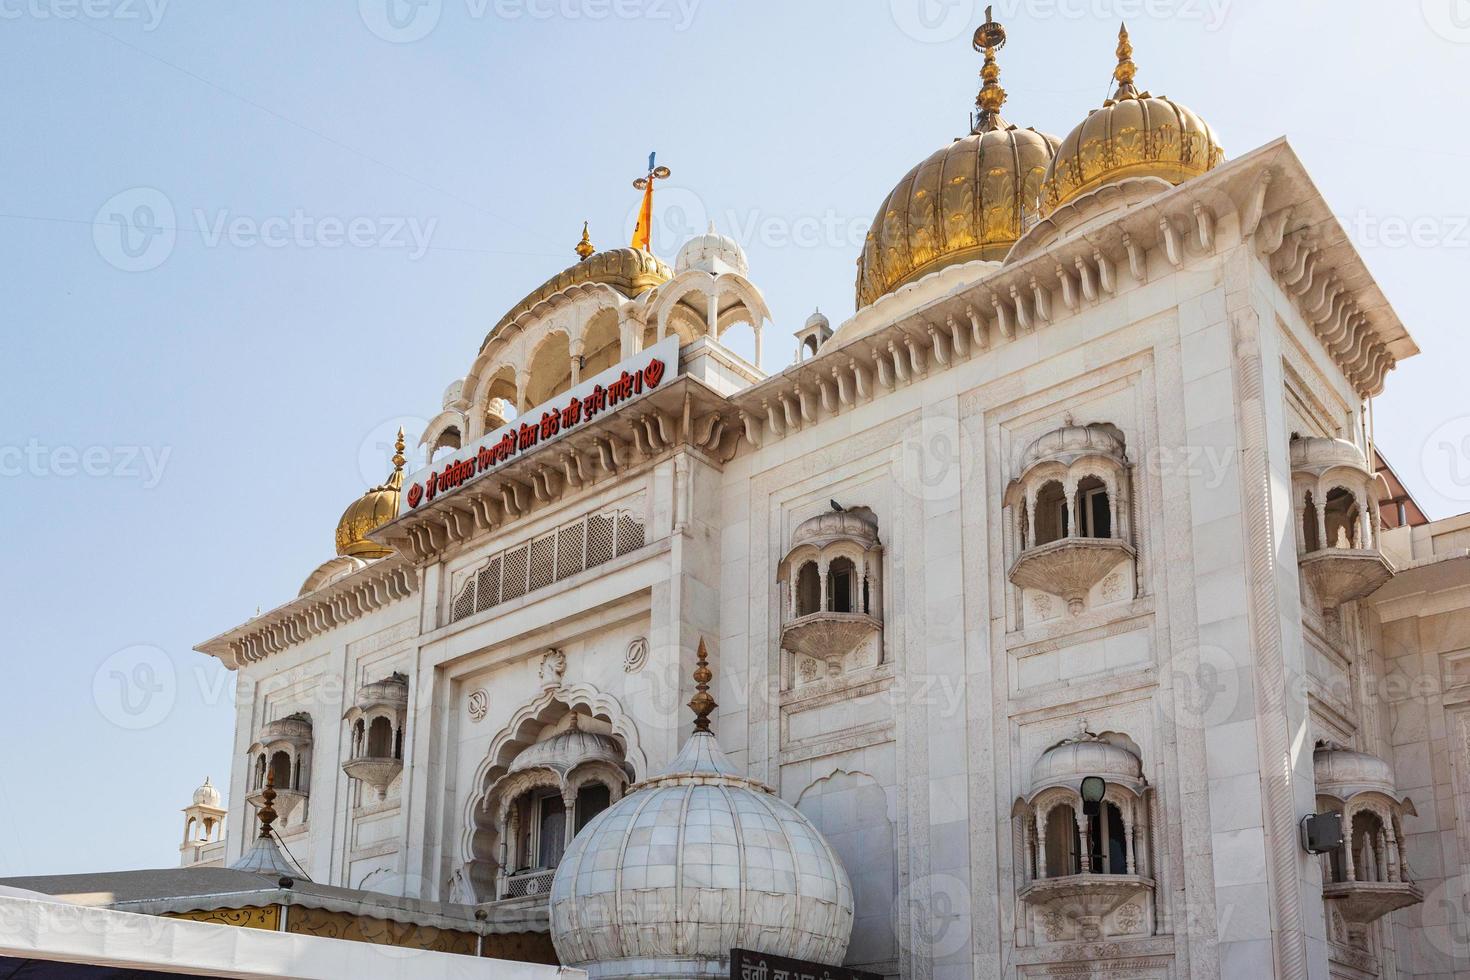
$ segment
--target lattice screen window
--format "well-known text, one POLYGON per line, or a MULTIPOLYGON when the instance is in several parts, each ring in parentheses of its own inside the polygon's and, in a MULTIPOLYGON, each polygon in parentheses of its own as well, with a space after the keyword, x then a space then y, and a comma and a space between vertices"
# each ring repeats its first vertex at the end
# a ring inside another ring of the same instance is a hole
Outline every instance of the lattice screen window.
POLYGON ((561 580, 584 570, 586 521, 579 521, 560 530, 557 542, 557 564, 556 579, 561 580))
POLYGON ((467 616, 559 581, 643 547, 646 542, 646 527, 629 510, 612 510, 587 517, 566 525, 525 545, 494 555, 465 585, 452 603, 451 621, 457 621, 467 616))
POLYGON ((476 584, 477 576, 471 576, 465 584, 453 602, 451 618, 452 621, 461 619, 473 613, 476 609, 476 584))
POLYGON ((615 521, 615 515, 593 515, 588 520, 586 568, 604 563, 614 557, 614 542, 613 538, 615 521))
POLYGON ((477 592, 476 611, 482 611, 500 602, 500 580, 502 557, 498 555, 491 558, 486 567, 477 574, 477 592))
POLYGON ((532 541, 530 549, 530 579, 528 591, 545 587, 555 581, 557 535, 554 533, 532 541))
POLYGON ((502 602, 516 598, 526 593, 529 547, 522 546, 503 553, 502 602))
POLYGON ((641 523, 635 520, 626 512, 619 512, 617 519, 617 550, 619 555, 628 553, 642 547, 645 542, 645 528, 641 523))

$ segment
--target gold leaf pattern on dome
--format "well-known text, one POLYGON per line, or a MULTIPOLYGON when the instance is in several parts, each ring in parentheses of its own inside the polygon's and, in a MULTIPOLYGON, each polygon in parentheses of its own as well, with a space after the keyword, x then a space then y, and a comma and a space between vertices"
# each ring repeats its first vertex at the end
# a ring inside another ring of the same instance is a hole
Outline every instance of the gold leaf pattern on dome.
POLYGON ((902 178, 878 210, 858 264, 856 305, 861 308, 905 284, 946 266, 977 260, 1001 261, 1038 208, 1042 181, 1058 142, 1055 137, 1030 129, 1010 128, 969 135, 940 149, 902 178))
POLYGON ((1175 185, 1213 169, 1224 159, 1224 152, 1210 127, 1197 113, 1169 99, 1138 91, 1133 84, 1137 68, 1132 59, 1133 49, 1125 27, 1120 29, 1116 53, 1118 61, 1113 76, 1119 87, 1101 109, 1094 110, 1062 140, 1043 182, 1043 216, 1100 185, 1129 177, 1157 177, 1175 185))
POLYGON ((395 468, 385 483, 370 489, 347 507, 338 523, 335 537, 337 554, 365 559, 382 558, 392 553, 392 549, 369 540, 367 534, 396 518, 399 508, 406 448, 404 432, 401 427, 398 431, 392 462, 395 468))
POLYGON ((857 264, 856 305, 860 309, 902 286, 948 266, 977 260, 1002 261, 1039 210, 1042 181, 1058 142, 1056 137, 1007 124, 999 113, 1007 95, 999 84, 1000 70, 994 54, 1006 41, 1004 28, 992 21, 988 7, 986 21, 976 32, 972 46, 985 57, 969 135, 939 149, 902 178, 878 209, 857 264))
POLYGON ((652 253, 629 247, 596 252, 552 277, 527 295, 501 318, 482 343, 481 351, 511 322, 557 292, 575 285, 591 282, 607 284, 631 299, 674 278, 672 269, 652 253))

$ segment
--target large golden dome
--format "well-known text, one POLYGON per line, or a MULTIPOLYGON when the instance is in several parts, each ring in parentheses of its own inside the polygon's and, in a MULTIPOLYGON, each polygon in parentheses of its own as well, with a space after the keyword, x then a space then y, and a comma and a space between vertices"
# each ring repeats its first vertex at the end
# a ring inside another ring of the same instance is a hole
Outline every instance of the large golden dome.
POLYGON ((994 53, 1006 40, 1000 26, 989 21, 976 32, 975 47, 986 54, 981 74, 984 83, 976 102, 971 134, 941 148, 906 174, 884 201, 874 219, 857 266, 856 305, 860 309, 901 286, 947 266, 975 260, 1001 261, 1038 210, 1042 180, 1058 142, 1056 137, 1007 124, 998 114, 1006 95, 999 85, 994 53))
POLYGON ((1175 185, 1211 170, 1222 161, 1224 154, 1211 128, 1198 114, 1168 99, 1137 91, 1133 84, 1136 71, 1126 27, 1120 28, 1117 50, 1118 64, 1113 74, 1119 88, 1101 109, 1095 110, 1062 141, 1043 181, 1042 214, 1046 214, 1100 185, 1127 177, 1157 177, 1175 185))
POLYGON ((397 517, 403 480, 404 453, 405 449, 404 434, 400 427, 393 457, 394 471, 383 485, 371 488, 349 505, 339 521, 336 531, 336 551, 339 556, 372 559, 385 557, 392 553, 392 549, 369 540, 365 535, 397 517))

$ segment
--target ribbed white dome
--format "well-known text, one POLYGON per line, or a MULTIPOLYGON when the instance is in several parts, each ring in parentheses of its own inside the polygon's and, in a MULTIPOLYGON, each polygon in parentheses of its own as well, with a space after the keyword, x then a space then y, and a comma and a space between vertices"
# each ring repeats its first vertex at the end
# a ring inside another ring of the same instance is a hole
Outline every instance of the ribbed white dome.
POLYGON ((675 260, 675 275, 694 269, 716 275, 732 273, 747 277, 749 270, 747 257, 735 239, 717 233, 712 222, 707 233, 693 237, 682 247, 675 260))
POLYGON ((1091 776, 1102 777, 1105 781, 1126 786, 1136 792, 1143 787, 1141 762, 1138 756, 1128 749, 1095 736, 1089 735, 1066 741, 1047 750, 1033 767, 1031 790, 1032 795, 1052 786, 1063 786, 1078 789, 1083 778, 1091 776))
POLYGON ((573 841, 557 869, 551 893, 551 932, 560 961, 601 980, 626 977, 699 978, 728 976, 730 948, 738 947, 835 965, 841 963, 851 935, 854 899, 847 874, 829 844, 805 817, 763 785, 738 774, 710 733, 695 733, 667 770, 635 786, 627 796, 594 819, 573 841))
POLYGON ((221 803, 221 796, 218 790, 211 783, 207 776, 205 782, 194 791, 192 801, 194 805, 219 808, 221 803))
POLYGON ((515 758, 509 769, 513 773, 532 768, 549 768, 564 774, 584 762, 601 761, 621 770, 623 754, 619 745, 611 736, 585 731, 574 727, 550 738, 530 745, 515 758))
POLYGON ((1318 747, 1314 753, 1314 775, 1317 794, 1345 800, 1361 792, 1378 792, 1397 800, 1400 796, 1392 768, 1386 761, 1372 754, 1352 750, 1335 744, 1318 747))
POLYGON ((1057 461, 1067 464, 1088 455, 1105 455, 1120 461, 1126 459, 1126 449, 1122 432, 1115 426, 1109 423, 1074 424, 1069 420, 1066 425, 1038 437, 1027 449, 1022 458, 1020 468, 1024 471, 1038 462, 1057 461))

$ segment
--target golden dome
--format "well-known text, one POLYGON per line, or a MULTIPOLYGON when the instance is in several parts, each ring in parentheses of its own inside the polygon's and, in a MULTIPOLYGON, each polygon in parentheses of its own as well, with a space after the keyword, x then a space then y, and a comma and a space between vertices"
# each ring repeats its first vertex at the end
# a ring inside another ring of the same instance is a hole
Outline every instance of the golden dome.
POLYGON ((405 443, 403 430, 399 428, 393 457, 394 471, 384 484, 370 489, 348 506, 338 523, 336 531, 336 551, 339 556, 367 559, 382 558, 392 553, 392 549, 367 539, 368 533, 396 518, 398 514, 403 475, 405 443))
POLYGON ((573 285, 590 282, 603 283, 611 286, 629 298, 633 298, 673 278, 673 271, 667 264, 650 252, 630 247, 612 249, 584 254, 581 244, 592 245, 584 227, 584 238, 578 249, 579 261, 546 281, 530 293, 504 315, 486 337, 481 350, 509 323, 550 296, 573 285))
POLYGON ((1131 59, 1132 47, 1125 27, 1120 28, 1117 50, 1118 63, 1113 76, 1119 87, 1102 108, 1091 112, 1062 142, 1043 180, 1043 215, 1102 184, 1128 177, 1158 177, 1174 185, 1215 168, 1225 155, 1210 127, 1198 114, 1168 99, 1137 91, 1133 84, 1136 66, 1131 59))
POLYGON ((1058 142, 1056 137, 1007 124, 998 113, 1007 96, 998 83, 999 72, 993 52, 1005 42, 1004 29, 988 20, 975 34, 975 48, 985 53, 981 88, 970 134, 938 150, 904 176, 878 209, 857 265, 856 303, 859 310, 886 294, 929 273, 948 266, 975 260, 1001 261, 1037 211, 1042 181, 1058 142))

